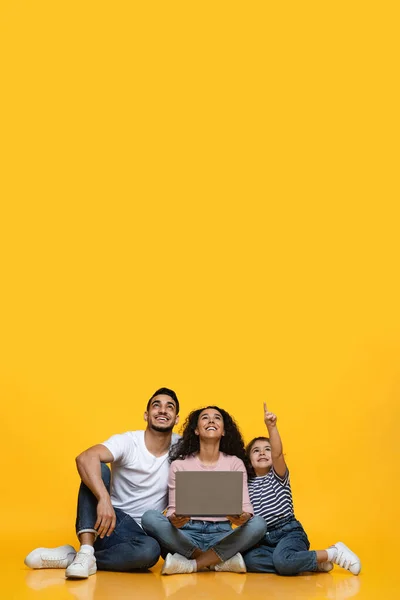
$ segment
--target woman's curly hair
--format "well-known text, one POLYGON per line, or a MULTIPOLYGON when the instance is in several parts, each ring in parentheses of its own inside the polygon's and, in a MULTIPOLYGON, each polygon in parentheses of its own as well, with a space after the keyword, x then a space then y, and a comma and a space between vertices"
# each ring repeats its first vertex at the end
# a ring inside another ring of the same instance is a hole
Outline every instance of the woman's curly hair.
POLYGON ((194 432, 198 425, 198 420, 201 412, 206 409, 214 409, 220 412, 223 418, 225 434, 220 441, 220 451, 229 455, 234 455, 241 459, 246 465, 247 461, 244 442, 238 426, 233 418, 229 413, 217 406, 207 406, 191 412, 186 419, 182 427, 182 437, 178 442, 171 446, 169 454, 169 462, 179 459, 184 459, 189 456, 198 453, 200 449, 200 441, 199 436, 194 432))

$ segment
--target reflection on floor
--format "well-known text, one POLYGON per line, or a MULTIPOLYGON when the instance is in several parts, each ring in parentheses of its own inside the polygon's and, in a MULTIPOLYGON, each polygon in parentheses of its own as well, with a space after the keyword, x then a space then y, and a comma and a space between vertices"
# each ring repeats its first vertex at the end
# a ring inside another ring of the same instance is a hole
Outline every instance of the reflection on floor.
POLYGON ((151 572, 135 574, 100 572, 86 580, 65 580, 64 570, 29 570, 23 565, 22 560, 11 560, 2 572, 2 598, 17 600, 49 599, 54 600, 96 600, 126 598, 146 598, 146 600, 187 600, 224 599, 257 600, 287 599, 316 600, 322 599, 343 600, 349 598, 362 599, 393 598, 400 582, 400 577, 390 573, 379 573, 372 564, 364 566, 359 578, 336 567, 333 572, 317 574, 310 573, 294 577, 281 577, 273 575, 220 573, 210 572, 184 575, 160 576, 161 561, 151 572))
MULTIPOLYGON (((62 591, 64 596, 80 600, 94 600, 106 598, 130 597, 143 598, 154 600, 179 600, 213 598, 223 599, 228 598, 254 599, 259 598, 291 598, 295 597, 315 599, 322 598, 342 599, 356 597, 360 591, 362 578, 344 574, 336 577, 329 574, 310 574, 295 578, 284 578, 254 574, 240 575, 228 573, 202 573, 190 575, 181 575, 162 577, 158 573, 138 574, 120 574, 100 572, 84 581, 72 580, 64 580, 62 571, 53 572, 45 571, 32 571, 26 573, 25 581, 27 588, 37 591, 52 588, 54 598, 58 598, 62 591)), ((32 593, 32 598, 37 596, 32 593)))

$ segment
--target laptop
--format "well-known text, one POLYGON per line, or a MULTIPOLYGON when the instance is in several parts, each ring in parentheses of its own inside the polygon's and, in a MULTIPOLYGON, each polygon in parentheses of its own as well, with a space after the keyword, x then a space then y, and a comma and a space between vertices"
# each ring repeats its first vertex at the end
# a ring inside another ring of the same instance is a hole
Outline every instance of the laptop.
POLYGON ((176 506, 175 511, 177 515, 183 516, 200 517, 204 516, 211 517, 225 517, 229 515, 238 515, 242 513, 243 479, 243 472, 239 471, 176 471, 176 506))

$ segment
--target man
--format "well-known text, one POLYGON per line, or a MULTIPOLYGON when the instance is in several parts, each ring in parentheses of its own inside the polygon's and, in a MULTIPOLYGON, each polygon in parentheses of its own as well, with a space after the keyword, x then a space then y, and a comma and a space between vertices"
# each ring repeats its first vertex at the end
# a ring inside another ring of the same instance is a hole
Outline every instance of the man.
POLYGON ((167 507, 168 452, 171 444, 176 442, 179 436, 171 432, 179 420, 179 401, 174 391, 167 388, 159 388, 148 401, 144 416, 147 426, 146 431, 132 431, 111 436, 107 441, 89 448, 77 457, 76 464, 82 481, 79 492, 76 525, 76 532, 81 545, 77 554, 71 545, 53 549, 37 548, 26 557, 25 564, 32 568, 57 568, 66 567, 66 578, 86 578, 95 573, 97 569, 115 571, 145 570, 156 564, 160 555, 160 547, 155 539, 145 534, 140 525, 142 513, 151 508, 162 511, 167 507), (109 468, 103 463, 112 463, 112 486, 109 468))

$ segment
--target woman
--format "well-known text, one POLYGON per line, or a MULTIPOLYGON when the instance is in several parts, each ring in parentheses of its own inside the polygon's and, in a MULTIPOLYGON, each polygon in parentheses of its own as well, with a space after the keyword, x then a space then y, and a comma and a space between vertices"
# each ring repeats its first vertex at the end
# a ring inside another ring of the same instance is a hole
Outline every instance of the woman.
POLYGON ((142 516, 142 526, 147 533, 159 541, 164 553, 168 552, 162 571, 163 575, 195 572, 208 567, 214 567, 216 571, 246 572, 246 568, 241 553, 253 546, 264 536, 266 529, 265 521, 260 517, 253 517, 253 509, 248 495, 246 469, 244 463, 246 459, 243 440, 236 424, 231 416, 224 410, 214 405, 193 411, 186 419, 182 439, 170 449, 169 494, 169 504, 166 515, 154 510, 148 511, 142 516), (184 517, 175 515, 175 475, 177 471, 243 471, 243 506, 241 515, 223 518, 207 517, 184 517), (235 530, 231 529, 233 524, 238 526, 235 530))

